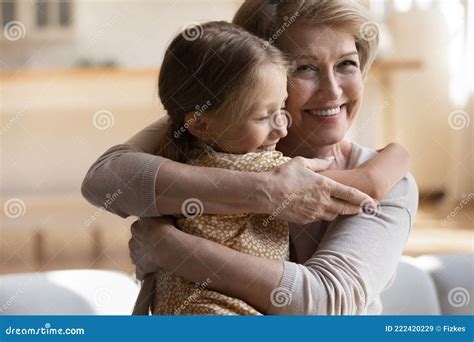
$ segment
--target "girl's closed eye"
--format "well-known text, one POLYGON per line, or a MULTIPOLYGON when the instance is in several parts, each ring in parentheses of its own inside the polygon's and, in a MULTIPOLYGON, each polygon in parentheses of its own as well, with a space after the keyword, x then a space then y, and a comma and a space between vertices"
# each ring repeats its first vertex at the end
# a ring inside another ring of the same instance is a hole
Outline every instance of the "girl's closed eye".
POLYGON ((269 119, 271 117, 269 116, 271 115, 267 114, 264 116, 260 116, 254 119, 257 121, 264 121, 269 119))
POLYGON ((286 108, 287 107, 283 107, 279 109, 271 112, 270 114, 263 115, 259 117, 258 117, 254 120, 261 121, 265 121, 271 118, 272 116, 273 115, 277 113, 280 114, 282 114, 287 111, 286 108))

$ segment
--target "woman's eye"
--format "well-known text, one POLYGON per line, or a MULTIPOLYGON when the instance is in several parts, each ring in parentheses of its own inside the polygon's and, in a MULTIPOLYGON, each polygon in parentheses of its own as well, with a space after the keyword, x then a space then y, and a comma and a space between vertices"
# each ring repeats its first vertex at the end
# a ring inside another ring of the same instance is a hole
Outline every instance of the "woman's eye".
POLYGON ((358 65, 355 61, 351 60, 346 60, 342 62, 341 61, 340 66, 341 66, 345 68, 356 67, 358 67, 358 65))
POLYGON ((314 66, 307 64, 303 64, 305 65, 301 65, 295 68, 295 70, 297 73, 300 72, 307 72, 316 71, 316 68, 314 66))
POLYGON ((264 121, 268 119, 270 117, 268 115, 264 117, 260 117, 255 120, 259 121, 264 121))

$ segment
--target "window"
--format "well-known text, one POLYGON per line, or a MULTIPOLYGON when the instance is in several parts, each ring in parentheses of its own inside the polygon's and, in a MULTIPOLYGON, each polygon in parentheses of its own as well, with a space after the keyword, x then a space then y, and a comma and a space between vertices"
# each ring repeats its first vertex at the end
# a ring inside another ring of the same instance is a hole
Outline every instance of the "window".
POLYGON ((63 37, 70 37, 74 26, 73 18, 74 0, 0 0, 0 28, 5 29, 9 23, 16 22, 20 23, 26 30, 25 39, 38 39, 42 38, 53 39, 57 39, 63 37))
POLYGON ((2 27, 3 29, 7 23, 12 21, 15 20, 16 15, 15 12, 15 4, 11 1, 2 1, 0 8, 1 13, 2 27))

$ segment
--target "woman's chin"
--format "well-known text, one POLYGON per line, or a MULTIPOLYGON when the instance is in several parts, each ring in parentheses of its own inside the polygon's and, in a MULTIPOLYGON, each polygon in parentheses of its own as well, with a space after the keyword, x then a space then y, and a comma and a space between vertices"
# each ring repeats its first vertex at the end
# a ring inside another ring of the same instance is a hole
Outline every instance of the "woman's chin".
POLYGON ((311 134, 310 135, 307 140, 306 140, 309 146, 312 146, 316 148, 326 146, 337 144, 343 140, 345 135, 345 132, 339 132, 332 130, 331 130, 323 132, 319 133, 320 132, 315 132, 311 134))
POLYGON ((299 131, 302 139, 312 146, 325 146, 337 143, 343 139, 349 129, 346 112, 341 110, 341 112, 333 116, 328 117, 316 116, 304 111, 300 114, 302 118, 301 122, 302 126, 299 131))

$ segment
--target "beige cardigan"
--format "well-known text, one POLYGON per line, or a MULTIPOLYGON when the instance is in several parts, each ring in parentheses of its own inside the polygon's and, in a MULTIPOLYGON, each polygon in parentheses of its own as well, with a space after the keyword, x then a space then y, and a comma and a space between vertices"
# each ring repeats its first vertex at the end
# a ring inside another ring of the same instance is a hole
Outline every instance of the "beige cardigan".
MULTIPOLYGON (((407 241, 410 229, 416 213, 418 202, 418 192, 416 184, 412 176, 408 173, 380 203, 380 207, 376 215, 363 214, 352 216, 342 216, 331 222, 315 222, 302 229, 290 224, 290 235, 295 253, 293 257, 295 262, 285 262, 283 275, 279 287, 281 292, 287 295, 289 302, 284 306, 272 306, 268 313, 280 315, 340 315, 381 314, 380 293, 387 287, 395 274, 398 262, 407 241)), ((166 159, 155 155, 160 147, 155 145, 163 131, 164 120, 161 119, 138 133, 124 144, 114 146, 103 154, 90 168, 82 184, 82 193, 89 202, 97 206, 104 206, 108 194, 113 193, 120 188, 124 195, 118 197, 113 203, 106 206, 107 210, 123 217, 132 215, 145 217, 158 216, 159 213, 155 205, 155 181, 161 165, 166 159)), ((349 168, 354 168, 374 156, 376 152, 360 146, 354 143, 349 168)))

